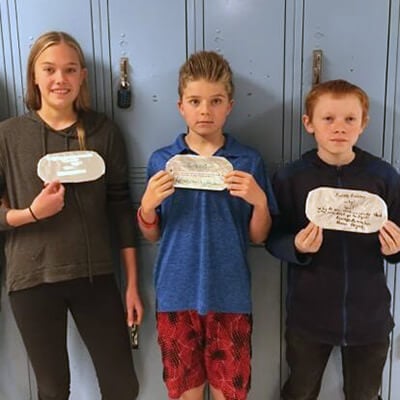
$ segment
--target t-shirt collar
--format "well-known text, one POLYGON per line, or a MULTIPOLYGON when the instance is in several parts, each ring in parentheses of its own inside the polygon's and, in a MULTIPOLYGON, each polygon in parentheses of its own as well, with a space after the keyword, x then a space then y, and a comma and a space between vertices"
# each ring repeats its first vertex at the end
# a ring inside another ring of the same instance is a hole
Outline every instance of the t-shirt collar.
MULTIPOLYGON (((234 149, 236 141, 230 134, 224 134, 225 138, 224 144, 215 154, 215 156, 225 157, 234 156, 234 149)), ((191 150, 187 145, 185 139, 186 133, 181 133, 177 138, 174 143, 173 153, 178 154, 197 154, 191 150)))

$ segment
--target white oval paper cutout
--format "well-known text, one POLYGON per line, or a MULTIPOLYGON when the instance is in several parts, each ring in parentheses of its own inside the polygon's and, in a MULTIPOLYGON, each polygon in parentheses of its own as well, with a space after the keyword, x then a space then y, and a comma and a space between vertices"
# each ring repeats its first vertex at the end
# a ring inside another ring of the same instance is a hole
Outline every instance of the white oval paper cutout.
POLYGON ((362 233, 370 233, 378 231, 387 220, 387 206, 383 199, 377 195, 365 191, 342 189, 326 187, 320 187, 309 192, 306 202, 306 215, 311 222, 325 229, 337 230, 362 233))
POLYGON ((210 190, 223 190, 227 187, 224 182, 224 176, 229 172, 233 170, 232 164, 225 158, 216 156, 208 157, 193 155, 176 155, 169 160, 166 165, 166 170, 172 174, 174 178, 174 187, 179 188, 210 190))
POLYGON ((42 157, 39 161, 37 167, 37 175, 45 182, 49 182, 54 180, 58 180, 62 183, 76 183, 92 181, 97 179, 105 173, 105 164, 103 159, 97 152, 93 151, 79 150, 81 151, 71 151, 55 153, 50 153, 42 157))

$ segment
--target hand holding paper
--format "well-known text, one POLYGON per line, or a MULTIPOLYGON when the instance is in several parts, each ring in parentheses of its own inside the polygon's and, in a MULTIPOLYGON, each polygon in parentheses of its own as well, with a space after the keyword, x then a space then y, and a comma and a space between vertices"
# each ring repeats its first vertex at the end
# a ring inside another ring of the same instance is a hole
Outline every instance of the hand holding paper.
POLYGON ((320 248, 322 244, 323 240, 323 232, 322 228, 318 226, 311 222, 305 227, 305 228, 299 231, 295 238, 295 242, 294 242, 296 250, 301 253, 316 253, 320 248))
POLYGON ((65 187, 58 181, 52 181, 45 186, 42 190, 35 198, 32 203, 30 207, 36 218, 40 220, 54 215, 60 212, 64 206, 64 201, 65 187))
POLYGON ((392 255, 398 253, 400 250, 400 227, 393 222, 388 220, 379 231, 379 238, 381 245, 381 249, 382 253, 386 256, 392 255))

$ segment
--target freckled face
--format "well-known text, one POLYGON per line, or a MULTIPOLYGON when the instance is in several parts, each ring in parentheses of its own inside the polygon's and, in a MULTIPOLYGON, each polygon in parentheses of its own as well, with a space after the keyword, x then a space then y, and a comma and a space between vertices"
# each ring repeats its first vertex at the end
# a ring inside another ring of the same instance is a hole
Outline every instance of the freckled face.
POLYGON ((78 55, 74 48, 65 43, 60 43, 49 47, 40 54, 35 63, 34 69, 35 83, 38 86, 41 96, 42 105, 41 110, 54 109, 54 110, 73 109, 73 103, 79 94, 80 87, 87 73, 86 69, 81 67, 78 55))
POLYGON ((205 80, 190 81, 183 91, 182 99, 178 103, 179 110, 189 129, 189 135, 198 135, 204 137, 212 137, 222 135, 222 130, 227 117, 231 110, 233 102, 229 98, 225 87, 222 83, 216 82, 209 82, 205 80))
POLYGON ((320 158, 329 164, 336 165, 342 165, 352 161, 354 157, 353 147, 362 133, 366 125, 366 119, 363 115, 363 111, 361 103, 357 96, 351 94, 338 97, 328 94, 324 94, 318 99, 313 112, 312 118, 306 115, 303 116, 303 123, 308 133, 313 134, 318 146, 318 154, 320 158))

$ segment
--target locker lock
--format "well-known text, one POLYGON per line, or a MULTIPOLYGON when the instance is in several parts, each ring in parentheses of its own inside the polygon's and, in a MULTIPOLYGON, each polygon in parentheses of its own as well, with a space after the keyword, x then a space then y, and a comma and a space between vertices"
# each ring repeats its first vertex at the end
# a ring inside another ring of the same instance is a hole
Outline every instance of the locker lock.
POLYGON ((120 82, 117 95, 117 103, 119 108, 123 108, 125 109, 131 107, 131 97, 132 97, 130 84, 128 78, 128 69, 129 63, 127 57, 122 57, 120 60, 120 82))

